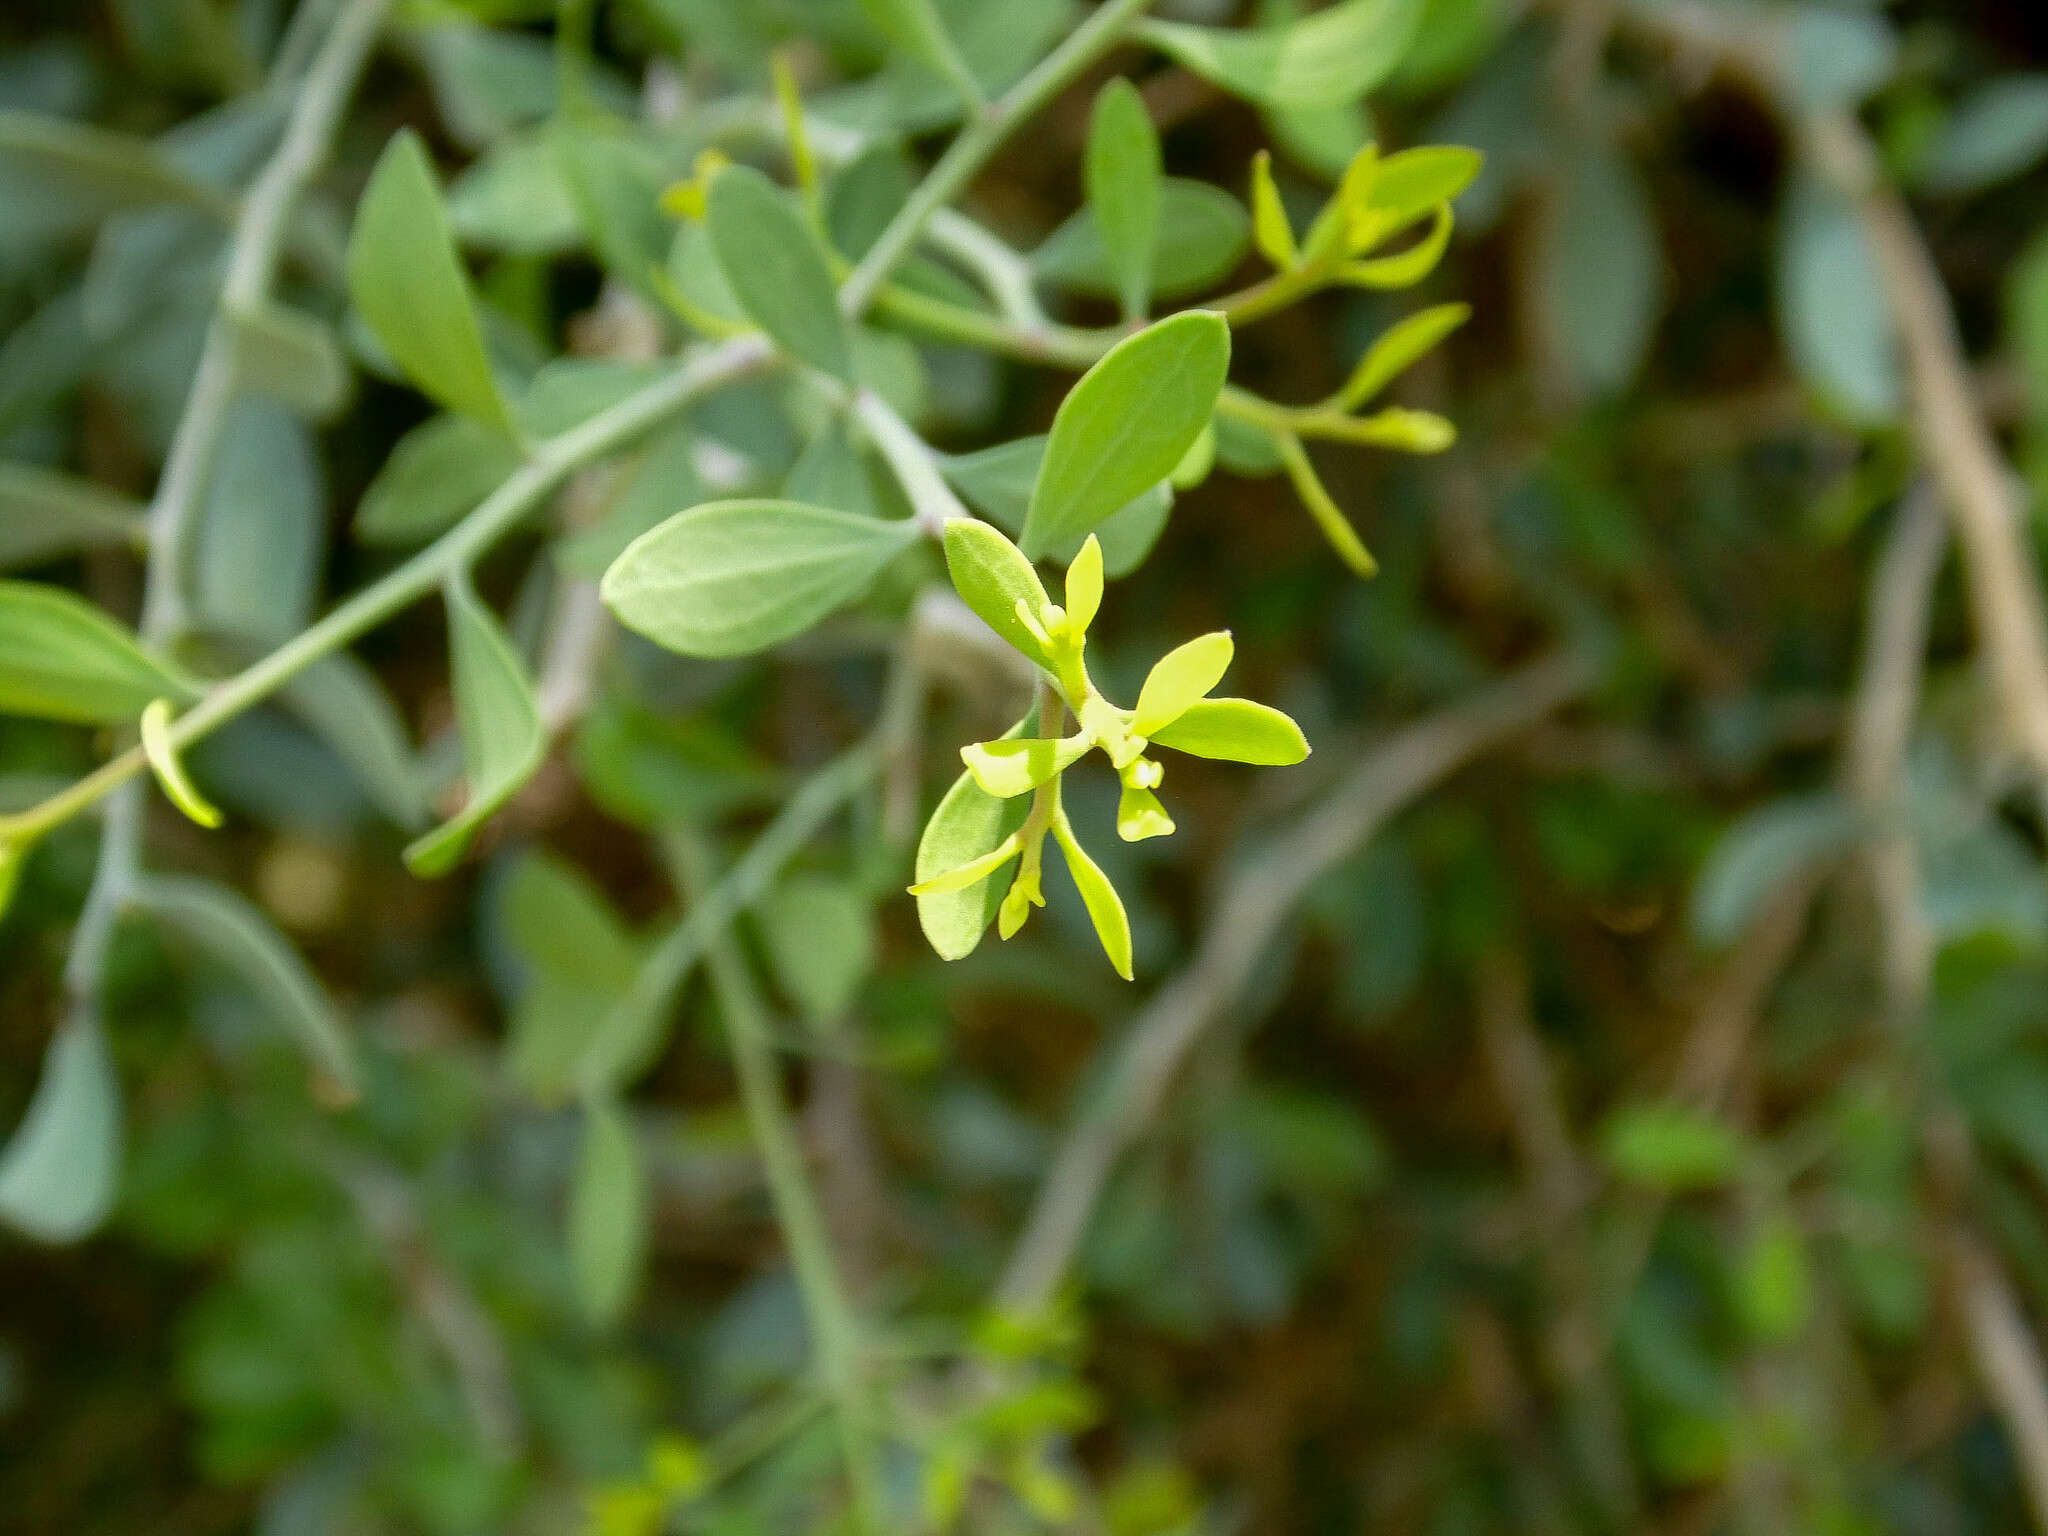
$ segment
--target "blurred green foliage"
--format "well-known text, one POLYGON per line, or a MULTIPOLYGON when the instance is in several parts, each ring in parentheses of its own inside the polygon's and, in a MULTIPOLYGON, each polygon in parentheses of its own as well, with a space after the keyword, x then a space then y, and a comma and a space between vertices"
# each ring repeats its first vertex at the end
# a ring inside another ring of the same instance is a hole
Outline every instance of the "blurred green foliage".
MULTIPOLYGON (((447 881, 407 873, 409 836, 466 800, 441 607, 413 607, 183 754, 226 831, 149 811, 151 864, 209 884, 139 892, 105 952, 104 1035, 68 1033, 65 961, 101 852, 89 817, 1 864, 0 1125, 22 1125, 42 1081, 72 1135, 0 1164, 0 1528, 30 1532, 766 1532, 854 1528, 815 1310, 769 1196, 737 1036, 772 1048, 861 1335, 885 1501, 899 1530, 1977 1533, 2040 1528, 2005 1366, 2029 1365, 1983 1308, 2048 1309, 2048 819, 1989 656, 1978 544, 1932 535, 1944 444, 1868 193, 1897 194, 1940 279, 1976 412, 2024 485, 2022 589, 2038 590, 2048 454, 2048 14, 2031 5, 1925 0, 1357 0, 1334 5, 1169 3, 1024 127, 957 202, 1011 248, 995 265, 1067 330, 1255 290, 1317 226, 1362 146, 1482 150, 1441 262, 1401 287, 1318 287, 1232 326, 1232 384, 1290 408, 1339 397, 1376 338, 1425 309, 1470 304, 1387 388, 1393 449, 1456 445, 1426 458, 1318 442, 1306 483, 1272 434, 1217 416, 1213 467, 1127 503, 1100 530, 1113 582, 1088 653, 1106 695, 1134 700, 1151 662, 1194 633, 1234 632, 1232 689, 1287 709, 1318 749, 1296 777, 1172 757, 1173 838, 1114 841, 1116 785, 1078 769, 1065 802, 1127 910, 1138 981, 1117 982, 1062 871, 1041 920, 948 966, 919 935, 908 845, 960 762, 1025 712, 1017 676, 965 629, 918 629, 943 558, 893 544, 837 617, 769 654, 693 661, 608 629, 590 586, 630 543, 679 509, 726 496, 814 500, 869 520, 917 510, 856 423, 786 377, 743 377, 577 475, 514 521, 446 611, 481 654, 535 671, 554 747, 534 778, 470 758, 510 798, 447 881), (1390 743, 1556 648, 1591 660, 1591 688, 1395 793, 1369 841, 1336 846, 1110 1169, 1055 1302, 992 1300, 1047 1172, 1118 1090, 1118 1043, 1199 997, 1257 859, 1390 743), (1156 208, 1088 148, 1099 115, 1149 164, 1134 105, 1157 131, 1156 208), (1875 790, 1857 775, 1867 711, 1903 700, 1895 770, 1875 790), (1309 481, 1372 548, 1370 582, 1336 558, 1309 481), (722 875, 735 908, 696 930, 690 893, 722 875), (1873 182, 1845 184, 1827 132, 1846 128, 1873 182), (1380 68, 1366 32, 1409 27, 1380 68), (1907 670, 1871 680, 1889 635, 1907 670), (1907 850, 1906 905, 1882 870, 1907 850)), ((743 328, 757 303, 677 186, 765 195, 838 280, 875 245, 954 131, 1076 28, 1090 8, 1052 0, 406 0, 284 237, 277 301, 245 321, 245 379, 204 492, 179 668, 228 676, 455 525, 522 462, 492 421, 550 441, 657 384, 678 344, 743 328), (404 162, 380 218, 410 238, 445 204, 456 269, 394 263, 361 282, 438 285, 479 317, 434 415, 396 321, 349 300, 358 201, 386 153, 404 162), (795 185, 772 70, 793 76, 823 180, 814 201, 704 165, 710 148, 795 185)), ((0 568, 124 618, 141 610, 141 528, 216 310, 235 202, 277 147, 297 76, 344 0, 22 0, 0 17, 0 568)), ((1041 444, 1073 377, 917 328, 933 303, 998 315, 960 231, 915 252, 867 325, 812 307, 788 349, 862 383, 935 445, 947 484, 1021 537, 1041 444)), ((0 719, 0 814, 42 804, 119 747, 102 725, 185 683, 121 655, 58 721, 0 719)), ((1433 237, 1425 195, 1390 240, 1395 259, 1433 237)))

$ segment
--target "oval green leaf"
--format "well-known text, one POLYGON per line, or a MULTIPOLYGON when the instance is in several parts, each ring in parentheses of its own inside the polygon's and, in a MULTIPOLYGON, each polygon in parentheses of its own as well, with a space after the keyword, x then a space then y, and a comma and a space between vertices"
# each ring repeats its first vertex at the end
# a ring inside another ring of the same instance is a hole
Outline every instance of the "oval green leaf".
POLYGON ((1296 109, 1354 101, 1385 79, 1405 56, 1424 11, 1424 0, 1343 0, 1290 25, 1262 30, 1236 30, 1148 20, 1137 29, 1140 37, 1188 69, 1228 91, 1275 108, 1296 109))
POLYGON ((604 1098, 586 1103, 583 1141, 571 1193, 568 1227, 570 1255, 578 1298, 588 1319, 600 1325, 616 1322, 629 1303, 645 1243, 645 1204, 642 1175, 627 1116, 619 1105, 604 1098))
POLYGON ((722 169, 712 181, 706 200, 706 225, 718 264, 741 307, 772 339, 796 357, 850 385, 857 384, 849 335, 838 308, 835 284, 815 234, 783 191, 757 170, 737 165, 722 169))
POLYGON ((198 877, 153 875, 137 881, 132 894, 133 904, 164 928, 232 974, 262 1006, 268 1017, 288 1031, 321 1079, 324 1096, 352 1101, 360 1090, 356 1051, 337 1010, 301 956, 257 908, 229 887, 198 877))
POLYGON ((349 289, 356 309, 380 344, 414 384, 434 400, 510 435, 515 427, 491 369, 479 318, 429 160, 417 134, 406 128, 394 136, 380 158, 357 210, 347 254, 349 289))
POLYGON ((1231 348, 1229 328, 1220 314, 1196 310, 1172 316, 1124 340, 1094 365, 1069 392, 1056 415, 1025 519, 1021 545, 1027 554, 1041 553, 1079 538, 1172 473, 1209 421, 1227 374, 1231 348))
POLYGON ((1269 706, 1244 698, 1200 699, 1151 737, 1155 744, 1200 757, 1267 766, 1288 766, 1304 760, 1311 750, 1299 726, 1286 714, 1269 706))
MULTIPOLYGON (((998 799, 984 792, 965 771, 953 783, 926 824, 917 849, 914 869, 917 882, 927 881, 989 854, 1022 826, 1031 806, 1028 798, 998 799)), ((940 958, 955 961, 973 952, 998 912, 1008 881, 986 878, 963 889, 926 894, 916 897, 920 926, 940 958)), ((1009 733, 1015 738, 1027 728, 1028 720, 1009 733)))
POLYGON ((189 680, 143 650, 128 630, 85 600, 59 588, 21 581, 0 581, 0 713, 87 724, 104 724, 133 719, 156 697, 191 698, 197 691, 189 680))
POLYGON ((947 522, 943 542, 950 577, 960 597, 999 637, 1040 667, 1050 670, 1053 664, 1044 649, 1017 617, 1017 605, 1021 600, 1035 616, 1050 600, 1030 560, 995 527, 975 519, 959 518, 947 522))
POLYGON ((521 465, 519 451, 503 434, 461 415, 443 415, 415 427, 400 440, 363 495, 351 529, 358 540, 375 545, 409 545, 423 543, 447 530, 521 465))
POLYGON ((121 1151, 120 1094, 102 1026, 91 1012, 77 1012, 55 1032, 45 1052, 40 1079, 22 1122, 0 1157, 0 1216, 21 1231, 49 1244, 76 1241, 97 1227, 110 1209, 116 1192, 121 1151))
POLYGON ((516 792, 539 766, 545 754, 545 734, 531 685, 510 639, 464 579, 445 588, 450 643, 452 682, 468 787, 468 799, 461 813, 408 846, 403 857, 416 875, 431 877, 446 873, 458 861, 478 827, 516 792))
MULTIPOLYGON (((1242 259, 1251 238, 1251 220, 1242 205, 1226 191, 1203 182, 1167 176, 1160 185, 1148 270, 1151 296, 1169 299, 1210 288, 1225 279, 1242 259)), ((1083 207, 1067 219, 1030 257, 1038 278, 1079 292, 1114 298, 1120 293, 1116 273, 1094 207, 1083 207)))
POLYGON ((742 655, 773 645, 800 633, 865 590, 885 565, 918 537, 918 526, 910 520, 887 521, 791 501, 731 500, 690 508, 635 539, 606 572, 601 587, 604 600, 623 624, 672 651, 703 658, 742 655))
POLYGON ((1084 160, 1086 195, 1125 317, 1141 316, 1146 312, 1158 231, 1162 165, 1159 139, 1140 92, 1127 78, 1115 77, 1104 86, 1095 100, 1084 160))

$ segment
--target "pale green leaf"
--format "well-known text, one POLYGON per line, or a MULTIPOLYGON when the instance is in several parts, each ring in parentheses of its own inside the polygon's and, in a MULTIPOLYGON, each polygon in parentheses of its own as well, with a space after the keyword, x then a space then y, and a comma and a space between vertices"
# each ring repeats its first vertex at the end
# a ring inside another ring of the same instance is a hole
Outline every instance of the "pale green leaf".
POLYGON ((579 1301, 588 1320, 599 1325, 613 1324, 624 1314, 636 1283, 646 1242, 645 1184, 629 1121, 623 1108, 607 1098, 585 1103, 583 1141, 571 1191, 568 1224, 570 1258, 579 1301))
POLYGON ((603 599, 623 624, 673 651, 704 657, 740 655, 766 648, 804 631, 866 589, 882 569, 919 535, 911 520, 887 521, 794 502, 767 500, 713 502, 681 512, 634 541, 604 575, 603 599))
POLYGON ((1131 726, 1136 734, 1150 738, 1181 716, 1188 708, 1208 694, 1220 680, 1232 660, 1235 646, 1228 631, 1219 631, 1197 637, 1175 648, 1154 665, 1142 685, 1131 726))
POLYGON ((1051 659, 1016 614, 1020 600, 1035 617, 1050 600, 1031 562, 998 529, 977 520, 961 518, 947 522, 943 542, 949 573, 958 595, 999 637, 1036 664, 1050 670, 1051 659))
POLYGON ((359 541, 379 545, 422 544, 450 527, 504 481, 523 462, 516 446, 504 434, 463 415, 442 415, 426 421, 402 437, 364 493, 351 529, 359 541))
POLYGON ((914 60, 951 82, 968 102, 981 101, 982 89, 946 28, 932 0, 861 0, 861 9, 885 36, 914 60))
POLYGON ((1691 914, 1692 931, 1703 941, 1717 946, 1732 943, 1775 893, 1820 861, 1841 852, 1860 829, 1856 811, 1836 795, 1822 794, 1785 797, 1747 812, 1727 829, 1709 856, 1695 886, 1691 914))
POLYGON ((1156 745, 1197 756, 1265 766, 1287 766, 1304 760, 1311 751, 1298 725, 1285 713, 1255 701, 1233 698, 1199 700, 1151 737, 1156 745))
POLYGON ((1366 208, 1381 218, 1382 228, 1391 231, 1425 215, 1440 204, 1451 202, 1477 178, 1485 161, 1480 151, 1462 146, 1422 146, 1379 158, 1365 202, 1366 208))
MULTIPOLYGON (((943 797, 923 830, 915 858, 915 876, 920 882, 964 865, 994 850, 1021 827, 1030 807, 1028 799, 995 799, 980 788, 969 773, 962 772, 943 797)), ((966 889, 918 896, 916 902, 921 928, 936 953, 945 960, 961 959, 974 950, 996 915, 1005 893, 1006 881, 986 879, 966 889)), ((1020 722, 1011 734, 1021 734, 1028 722, 1020 722)))
POLYGON ((1141 94, 1129 80, 1117 76, 1104 85, 1095 101, 1084 158, 1085 190, 1125 317, 1141 317, 1147 310, 1155 248, 1158 242, 1162 166, 1159 139, 1141 94))
MULTIPOLYGON (((1153 245, 1149 260, 1150 290, 1155 299, 1173 298, 1209 288, 1226 279, 1242 258, 1250 239, 1250 222, 1244 207, 1228 193, 1208 183, 1168 176, 1160 184, 1153 245)), ((1030 256, 1033 271, 1041 280, 1080 292, 1116 298, 1121 290, 1094 208, 1083 206, 1064 222, 1030 256)))
POLYGON ((1266 150, 1260 150, 1254 155, 1251 188, 1253 236, 1261 255, 1273 266, 1284 270, 1293 267, 1299 258, 1299 250, 1290 219, 1272 175, 1270 156, 1266 150))
POLYGON ((1355 101, 1388 76, 1406 53, 1423 11, 1423 0, 1343 0, 1283 27, 1257 30, 1233 30, 1154 20, 1142 22, 1137 35, 1185 67, 1238 96, 1284 110, 1355 101))
POLYGON ((1795 370, 1827 403, 1858 425, 1874 425, 1896 418, 1905 398, 1896 333, 1877 261, 1854 207, 1809 176, 1793 176, 1783 213, 1777 264, 1777 305, 1780 330, 1795 370))
POLYGON ((427 154, 416 133, 404 128, 386 145, 358 206, 348 249, 349 288, 355 308, 385 351, 415 385, 443 405, 511 435, 514 425, 491 368, 480 321, 427 154))
POLYGON ((322 1092, 331 1098, 353 1099, 359 1090, 359 1072, 353 1043, 336 1008, 298 952, 257 908, 226 885, 197 877, 150 874, 136 882, 130 898, 135 905, 181 941, 175 948, 197 950, 236 978, 272 1021, 287 1030, 322 1080, 322 1092))
POLYGON ((1404 370, 1435 347, 1470 316, 1470 306, 1461 302, 1434 306, 1403 319, 1376 338, 1333 401, 1343 410, 1352 411, 1367 403, 1404 370))
POLYGON ((1925 190, 1948 195, 1960 195, 1979 191, 2025 173, 2048 152, 2048 75, 2010 76, 1984 83, 1962 101, 1917 168, 1917 181, 1925 190))
POLYGON ((463 171, 448 188, 447 205, 451 226, 465 247, 518 255, 556 257, 580 246, 585 235, 581 212, 561 167, 552 135, 542 130, 495 142, 463 171))
POLYGON ((158 697, 145 707, 140 718, 140 740, 148 763, 166 797, 191 820, 205 828, 218 828, 224 821, 223 813, 205 798, 190 778, 169 737, 171 706, 168 700, 158 697))
POLYGON ((421 777, 401 715, 373 672, 347 652, 333 652, 319 659, 284 686, 277 699, 347 764, 378 808, 399 827, 416 832, 429 818, 421 777))
POLYGON ((1117 973, 1127 981, 1133 979, 1131 932, 1124 907, 1111 882, 1076 840, 1063 813, 1055 816, 1052 829, 1105 953, 1117 973))
POLYGON ((736 164, 718 172, 707 195, 706 225, 714 252, 731 290, 750 318, 795 357, 851 385, 857 382, 848 330, 838 310, 836 288, 817 237, 785 193, 760 172, 736 164))
POLYGON ((327 536, 326 496, 316 444, 304 423, 277 402, 248 396, 231 406, 214 459, 208 492, 198 523, 193 562, 193 608, 208 627, 275 647, 295 635, 311 618, 327 536))
POLYGON ((1200 310, 1179 313, 1121 341, 1077 382, 1056 413, 1025 520, 1022 543, 1026 552, 1041 552, 1081 536, 1170 474, 1209 421, 1229 367, 1230 333, 1221 315, 1200 310))
POLYGON ((1002 800, 1027 793, 1057 775, 1088 752, 1094 743, 1087 734, 1079 734, 1065 738, 1018 738, 971 744, 961 749, 961 757, 970 774, 985 792, 1002 800))
POLYGON ((467 781, 467 798, 461 813, 407 847, 404 860, 416 875, 430 877, 447 873, 461 857, 475 831, 513 795, 538 768, 545 754, 546 738, 531 685, 510 639, 465 580, 456 580, 443 590, 448 619, 453 691, 467 781))
POLYGON ((1649 198, 1632 163, 1617 151, 1603 147, 1578 156, 1565 180, 1549 253, 1548 273, 1563 354, 1581 385, 1597 393, 1619 392, 1634 380, 1647 354, 1663 297, 1663 257, 1649 198))
POLYGON ((828 1026, 842 1019, 874 965, 878 944, 873 905, 859 887, 850 881, 811 874, 794 874, 783 879, 755 909, 766 953, 782 989, 815 1025, 828 1026))
POLYGON ((1637 1182, 1673 1191, 1710 1188, 1728 1181, 1738 1170, 1745 1151, 1740 1136, 1726 1124, 1678 1104, 1640 1103, 1623 1108, 1608 1121, 1602 1136, 1603 1151, 1610 1165, 1623 1176, 1637 1182))
POLYGON ((233 200, 213 186, 187 173, 153 143, 130 135, 30 111, 0 111, 0 197, 29 228, 59 232, 82 229, 120 208, 172 205, 202 209, 225 220, 232 216, 233 200))
POLYGON ((22 1121, 0 1156, 0 1216, 21 1231, 47 1243, 67 1243, 84 1237, 101 1223, 113 1204, 118 1182, 122 1141, 120 1091, 102 1026, 94 1014, 79 1011, 57 1029, 44 1053, 41 1075, 22 1121))
POLYGON ((314 421, 330 418, 347 399, 352 376, 344 350, 331 325, 281 302, 271 301, 227 312, 235 335, 238 380, 250 390, 271 397, 314 421))
POLYGON ((0 462, 0 570, 32 566, 81 550, 101 548, 143 548, 147 543, 147 530, 141 505, 89 481, 28 464, 0 462))
POLYGON ((59 588, 19 581, 0 581, 0 713, 92 724, 133 720, 156 697, 191 698, 197 690, 189 680, 146 652, 123 626, 83 599, 59 588))

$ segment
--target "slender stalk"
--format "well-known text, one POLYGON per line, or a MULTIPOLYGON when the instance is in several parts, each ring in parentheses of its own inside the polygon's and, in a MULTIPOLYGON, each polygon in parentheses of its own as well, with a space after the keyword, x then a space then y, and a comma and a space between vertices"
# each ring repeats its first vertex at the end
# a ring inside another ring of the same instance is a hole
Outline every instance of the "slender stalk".
MULTIPOLYGON (((542 445, 531 459, 447 533, 247 669, 219 683, 170 727, 170 741, 180 751, 269 696, 320 658, 345 646, 412 602, 438 588, 447 576, 468 565, 578 469, 617 451, 715 389, 766 366, 773 354, 764 338, 748 335, 703 352, 627 399, 542 445)), ((139 748, 132 748, 26 812, 0 819, 0 838, 34 837, 88 808, 148 766, 139 748)))
POLYGON ((910 251, 933 216, 962 192, 1011 131, 1059 92, 1103 52, 1118 41, 1124 29, 1145 9, 1150 0, 1106 0, 1067 38, 1000 97, 969 121, 893 218, 840 289, 841 308, 851 319, 863 316, 890 275, 910 251))
POLYGON ((871 390, 862 389, 854 398, 854 413, 885 460, 912 505, 920 526, 933 537, 941 537, 947 521, 970 515, 941 474, 936 453, 896 411, 871 390))
MULTIPOLYGON (((141 634, 150 643, 165 644, 184 630, 189 546, 237 388, 240 316, 265 303, 275 276, 287 222, 305 187, 324 161, 339 119, 367 60, 390 0, 354 0, 339 14, 296 85, 294 105, 281 142, 241 202, 230 244, 227 273, 147 518, 148 538, 141 634)), ((66 984, 76 1009, 90 1008, 98 990, 105 953, 139 862, 144 801, 139 785, 129 785, 110 803, 95 872, 67 958, 66 984)), ((292 79, 309 30, 296 23, 279 60, 279 83, 292 79)), ((0 836, 10 830, 9 820, 0 818, 0 836)), ((123 756, 141 759, 139 747, 123 756)))
POLYGON ((840 806, 878 773, 889 753, 884 734, 876 731, 811 775, 717 883, 692 902, 687 916, 663 937, 640 965, 627 992, 602 1023, 585 1056, 582 1072, 592 1080, 608 1079, 622 1060, 631 1056, 655 1026, 656 1018, 730 922, 762 895, 781 870, 840 806))
POLYGON ((230 245, 226 275, 197 370, 149 512, 152 552, 148 567, 142 629, 145 638, 159 643, 184 629, 187 566, 192 533, 236 392, 240 318, 268 301, 288 221, 304 189, 326 160, 333 136, 391 0, 354 0, 342 10, 295 90, 293 110, 281 142, 244 197, 230 245))
MULTIPOLYGON (((823 1386, 832 1401, 859 1529, 876 1536, 889 1530, 863 1361, 862 1333, 836 1266, 820 1204, 811 1183, 793 1118, 784 1100, 766 1012, 735 943, 721 924, 705 950, 709 976, 728 1035, 743 1103, 804 1304, 823 1386)), ((664 849, 687 895, 694 899, 711 890, 710 853, 699 833, 678 827, 663 835, 664 849)))

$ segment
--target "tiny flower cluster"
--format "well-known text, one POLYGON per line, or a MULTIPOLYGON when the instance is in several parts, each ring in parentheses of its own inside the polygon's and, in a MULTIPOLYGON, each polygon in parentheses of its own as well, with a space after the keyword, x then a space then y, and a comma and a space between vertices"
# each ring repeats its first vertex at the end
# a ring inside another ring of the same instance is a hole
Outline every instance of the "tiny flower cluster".
POLYGON ((1043 846, 1049 832, 1062 852, 1113 966, 1128 980, 1132 974, 1129 933, 1120 898, 1077 840, 1060 795, 1061 774, 1093 750, 1101 749, 1122 783, 1117 819, 1118 836, 1132 842, 1172 833, 1175 826, 1157 794, 1165 769, 1151 751, 1158 746, 1206 757, 1272 766, 1300 762, 1310 750, 1297 724, 1282 712, 1246 699, 1209 697, 1233 658, 1229 632, 1205 634, 1167 653, 1147 675, 1134 708, 1120 708, 1096 689, 1085 662, 1086 635, 1102 603, 1104 557, 1091 533, 1065 575, 1064 606, 1051 600, 1024 554, 991 525, 963 518, 948 525, 945 542, 949 569, 961 597, 1003 638, 1035 663, 1046 679, 1038 736, 1014 734, 964 747, 961 756, 974 787, 997 802, 1032 794, 1029 814, 991 846, 924 877, 909 889, 923 899, 980 885, 1015 860, 1019 864, 995 918, 1005 940, 1020 930, 1033 906, 1042 906, 1043 846), (1072 734, 1054 735, 1070 711, 1079 725, 1072 734))

